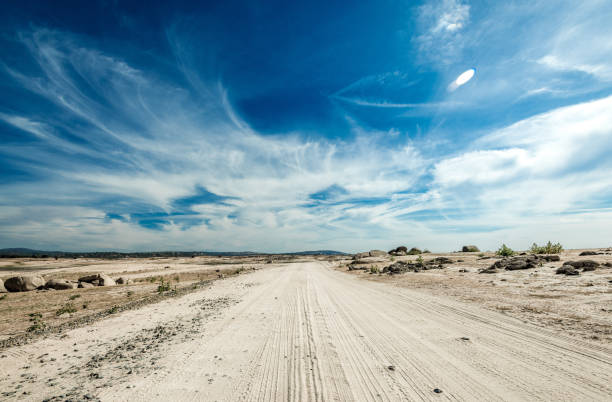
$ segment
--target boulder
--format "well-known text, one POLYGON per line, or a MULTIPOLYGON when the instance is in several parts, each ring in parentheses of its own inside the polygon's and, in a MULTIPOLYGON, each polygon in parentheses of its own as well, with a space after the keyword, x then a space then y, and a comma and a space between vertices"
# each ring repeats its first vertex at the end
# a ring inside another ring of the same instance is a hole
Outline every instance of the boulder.
POLYGON ((370 251, 369 252, 369 256, 374 257, 380 257, 387 256, 388 254, 387 252, 380 250, 372 250, 370 251))
POLYGON ((539 266, 545 262, 552 261, 556 261, 555 257, 558 258, 557 256, 522 255, 513 257, 509 258, 504 258, 493 263, 490 268, 504 269, 512 271, 515 270, 521 270, 534 268, 539 266))
POLYGON ((5 287, 4 284, 3 280, 0 279, 0 293, 6 293, 8 292, 5 287))
POLYGON ((403 246, 400 246, 396 248, 389 251, 389 254, 396 256, 403 256, 407 255, 408 250, 407 247, 403 246))
POLYGON ((597 262, 592 260, 581 260, 579 261, 568 261, 563 264, 565 265, 569 265, 577 269, 581 269, 584 271, 592 271, 599 267, 601 265, 597 262))
POLYGON ((131 280, 125 277, 119 277, 116 281, 117 284, 123 284, 127 285, 127 284, 131 283, 131 280))
POLYGON ((116 284, 114 280, 110 277, 104 274, 100 274, 98 280, 99 283, 98 286, 115 286, 116 284))
POLYGON ((597 255, 600 253, 593 251, 584 251, 580 253, 579 256, 588 256, 597 255))
POLYGON ((556 270, 556 274, 575 275, 579 275, 579 271, 575 268, 572 266, 568 264, 566 264, 556 270))
POLYGON ((78 284, 78 288, 93 288, 95 285, 91 283, 85 282, 79 282, 78 284))
POLYGON ((490 274, 497 273, 498 271, 498 270, 495 266, 491 266, 491 267, 484 269, 478 272, 481 274, 490 274))
POLYGON ((61 279, 51 279, 46 282, 45 287, 45 288, 50 289, 61 290, 65 290, 74 289, 78 287, 78 284, 76 283, 61 279))
POLYGON ((83 283, 90 283, 96 286, 115 286, 115 282, 112 278, 105 274, 93 274, 95 275, 90 275, 79 278, 79 282, 83 283))
POLYGON ((5 287, 8 291, 13 292, 31 291, 40 288, 44 287, 46 281, 40 276, 20 276, 7 279, 4 284, 5 287))
POLYGON ((462 252, 478 252, 480 251, 477 246, 473 245, 462 246, 462 252))
POLYGON ((90 275, 82 277, 77 280, 80 282, 85 282, 90 283, 99 279, 99 275, 97 274, 92 274, 94 275, 90 275))

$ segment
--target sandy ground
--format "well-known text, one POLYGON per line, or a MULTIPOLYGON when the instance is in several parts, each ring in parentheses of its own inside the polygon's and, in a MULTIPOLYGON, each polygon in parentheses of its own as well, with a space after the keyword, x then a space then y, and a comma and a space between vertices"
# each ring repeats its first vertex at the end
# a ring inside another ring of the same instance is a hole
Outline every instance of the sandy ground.
POLYGON ((568 336, 526 323, 504 313, 441 295, 369 280, 333 268, 331 262, 313 261, 274 266, 214 282, 209 288, 112 316, 91 325, 0 352, 0 397, 9 400, 75 399, 128 400, 192 400, 215 401, 255 400, 348 400, 611 400, 612 350, 609 345, 568 336))

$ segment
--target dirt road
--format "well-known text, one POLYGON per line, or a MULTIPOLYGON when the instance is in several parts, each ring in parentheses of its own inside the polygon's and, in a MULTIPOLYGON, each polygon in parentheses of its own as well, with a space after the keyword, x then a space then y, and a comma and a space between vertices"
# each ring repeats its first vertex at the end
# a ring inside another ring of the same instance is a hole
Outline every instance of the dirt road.
POLYGON ((612 349, 560 336, 523 323, 503 314, 421 292, 365 281, 332 269, 325 262, 310 262, 274 267, 216 282, 211 288, 113 317, 57 337, 0 352, 0 387, 4 392, 0 399, 76 399, 129 400, 278 401, 335 400, 352 401, 391 400, 612 400, 612 349))

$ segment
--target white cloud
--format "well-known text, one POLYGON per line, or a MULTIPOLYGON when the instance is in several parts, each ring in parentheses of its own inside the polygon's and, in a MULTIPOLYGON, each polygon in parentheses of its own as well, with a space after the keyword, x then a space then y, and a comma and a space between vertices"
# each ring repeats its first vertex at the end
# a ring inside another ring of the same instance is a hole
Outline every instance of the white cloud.
POLYGON ((459 0, 438 0, 427 2, 419 8, 419 19, 420 29, 422 33, 415 38, 422 56, 445 63, 450 63, 456 58, 463 48, 463 38, 461 34, 462 29, 468 24, 470 15, 470 6, 459 0))

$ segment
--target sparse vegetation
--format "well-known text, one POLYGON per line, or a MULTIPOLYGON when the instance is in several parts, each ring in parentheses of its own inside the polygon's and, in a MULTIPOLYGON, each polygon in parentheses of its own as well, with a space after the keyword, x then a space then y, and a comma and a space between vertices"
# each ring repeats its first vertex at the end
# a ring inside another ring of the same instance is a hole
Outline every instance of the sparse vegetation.
POLYGON ((129 291, 128 290, 127 295, 128 298, 132 296, 134 293, 133 291, 129 291))
POLYGON ((6 293, 5 295, 0 296, 0 301, 6 299, 7 297, 6 293))
POLYGON ((484 253, 480 253, 476 256, 480 257, 484 257, 486 255, 484 253))
POLYGON ((163 277, 161 277, 160 280, 160 284, 158 285, 157 292, 160 294, 164 292, 168 291, 171 289, 170 284, 170 282, 165 281, 163 277))
POLYGON ((480 251, 478 247, 474 245, 467 245, 462 247, 462 252, 478 252, 480 251))
POLYGON ((504 244, 502 244, 502 246, 496 251, 496 255, 507 257, 514 255, 514 251, 510 248, 504 244))
POLYGON ((108 310, 106 311, 110 314, 114 314, 118 312, 119 308, 120 307, 116 305, 112 307, 108 310))
POLYGON ((72 303, 67 303, 55 312, 56 316, 60 316, 67 313, 74 313, 77 311, 75 307, 72 303))
POLYGON ((426 249, 422 251, 423 254, 432 253, 427 249, 426 249))
POLYGON ((378 274, 380 272, 379 268, 375 266, 371 266, 370 269, 370 273, 373 274, 378 274))
POLYGON ((30 317, 29 320, 33 324, 25 330, 28 332, 40 332, 46 329, 47 325, 42 321, 42 314, 38 312, 36 313, 31 313, 27 315, 30 317))
POLYGON ((71 296, 70 295, 69 300, 74 300, 81 297, 81 295, 77 294, 71 296))
POLYGON ((420 254, 416 260, 416 262, 420 267, 424 266, 424 260, 420 254))
POLYGON ((422 253, 423 252, 419 249, 415 247, 414 247, 410 249, 407 254, 410 255, 417 255, 422 253))
POLYGON ((534 254, 559 254, 563 249, 562 245, 560 243, 556 243, 554 244, 550 241, 548 241, 546 245, 542 246, 538 246, 535 242, 532 246, 530 252, 534 254))

